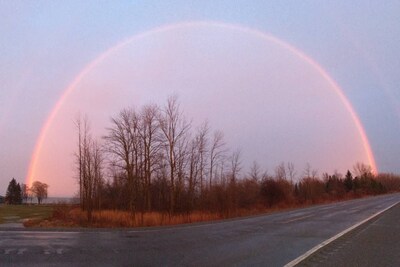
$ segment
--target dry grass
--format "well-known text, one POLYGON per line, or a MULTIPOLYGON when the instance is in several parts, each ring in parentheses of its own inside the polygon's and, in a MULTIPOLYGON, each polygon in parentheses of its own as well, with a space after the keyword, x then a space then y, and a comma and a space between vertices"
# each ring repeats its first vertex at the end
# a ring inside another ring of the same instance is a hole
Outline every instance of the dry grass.
MULTIPOLYGON (((89 223, 86 212, 81 210, 79 206, 67 205, 56 205, 53 211, 53 214, 50 219, 40 220, 29 220, 23 224, 28 227, 86 227, 109 228, 120 228, 145 227, 175 225, 202 222, 215 221, 232 218, 264 214, 281 211, 288 210, 310 206, 317 204, 325 204, 340 201, 336 199, 325 199, 314 203, 281 203, 271 208, 267 209, 262 206, 256 207, 252 209, 240 209, 233 212, 221 214, 217 212, 197 211, 190 213, 178 214, 171 216, 167 213, 157 212, 135 213, 133 216, 129 211, 113 210, 103 210, 93 211, 92 218, 92 222, 89 223)), ((356 198, 354 196, 346 198, 346 200, 356 198)))
POLYGON ((26 222, 24 226, 31 227, 83 227, 106 228, 123 228, 144 227, 165 226, 204 222, 208 222, 241 217, 257 215, 291 209, 300 207, 297 205, 283 205, 269 209, 259 207, 252 209, 239 209, 234 212, 222 214, 217 212, 195 211, 191 213, 178 214, 171 216, 167 213, 157 212, 135 213, 133 216, 130 212, 117 210, 107 210, 93 211, 92 218, 92 222, 89 223, 86 212, 77 207, 64 205, 54 209, 52 218, 45 220, 34 220, 26 222))
MULTIPOLYGON (((62 220, 54 218, 53 223, 58 226, 62 222, 62 226, 66 226, 103 227, 111 228, 138 227, 147 227, 156 226, 173 225, 209 221, 213 221, 223 219, 219 214, 215 213, 199 212, 195 212, 188 214, 182 214, 170 216, 166 213, 158 212, 136 213, 133 215, 129 212, 125 211, 111 210, 94 211, 92 215, 92 221, 90 224, 88 221, 86 212, 85 212, 78 208, 74 208, 66 210, 67 214, 62 220)), ((49 221, 45 226, 49 226, 49 221)), ((39 226, 44 226, 43 224, 39 226)))
POLYGON ((133 216, 130 212, 117 210, 107 210, 93 211, 92 216, 92 222, 89 223, 86 212, 77 207, 62 205, 54 209, 53 215, 50 219, 40 220, 28 220, 23 224, 27 227, 83 227, 106 228, 121 228, 144 227, 165 226, 204 222, 216 221, 226 219, 240 217, 263 214, 289 209, 296 208, 287 206, 277 207, 270 209, 254 209, 248 210, 244 209, 238 210, 234 212, 223 214, 215 212, 197 211, 190 213, 178 214, 171 216, 167 213, 157 212, 135 213, 133 216))
POLYGON ((191 213, 178 214, 171 216, 167 213, 157 212, 135 213, 133 216, 130 212, 117 210, 107 210, 93 211, 92 218, 92 222, 89 223, 86 212, 75 206, 61 205, 54 209, 53 215, 50 219, 42 220, 30 220, 23 224, 27 227, 86 227, 109 228, 151 227, 154 226, 160 226, 175 225, 202 222, 215 221, 224 219, 254 215, 267 212, 267 210, 254 209, 252 210, 237 210, 236 212, 228 214, 222 214, 215 212, 195 211, 191 213))
MULTIPOLYGON (((93 225, 100 227, 147 227, 152 226, 173 225, 197 222, 218 220, 222 218, 216 213, 194 212, 190 214, 182 214, 171 216, 165 213, 157 212, 137 213, 133 216, 131 213, 123 211, 105 210, 103 211, 98 211, 94 212, 93 217, 93 225)), ((80 216, 84 215, 79 210, 80 216)))

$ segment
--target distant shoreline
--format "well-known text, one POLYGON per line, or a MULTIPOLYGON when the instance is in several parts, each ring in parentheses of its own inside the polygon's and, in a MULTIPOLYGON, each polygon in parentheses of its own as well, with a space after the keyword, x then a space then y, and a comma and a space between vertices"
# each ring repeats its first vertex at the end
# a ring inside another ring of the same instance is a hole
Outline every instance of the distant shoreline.
MULTIPOLYGON (((74 204, 78 204, 79 202, 79 198, 73 197, 49 197, 47 198, 42 200, 42 204, 56 204, 61 203, 74 204)), ((38 203, 37 198, 31 198, 33 199, 29 199, 25 202, 23 203, 30 204, 36 204, 38 203)))

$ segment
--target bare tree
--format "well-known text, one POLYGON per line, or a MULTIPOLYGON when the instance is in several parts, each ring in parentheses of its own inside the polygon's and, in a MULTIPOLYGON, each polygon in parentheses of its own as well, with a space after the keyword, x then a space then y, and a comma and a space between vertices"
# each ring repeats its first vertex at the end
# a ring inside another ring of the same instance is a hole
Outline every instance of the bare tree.
POLYGON ((82 121, 79 117, 75 122, 78 132, 78 151, 76 154, 76 159, 79 182, 79 189, 80 201, 82 209, 87 211, 88 220, 92 221, 92 212, 95 205, 99 208, 101 198, 100 194, 103 181, 103 165, 104 159, 101 147, 100 146, 97 141, 93 140, 90 131, 88 119, 85 117, 82 121))
POLYGON ((277 180, 287 180, 287 176, 286 169, 284 162, 280 163, 275 169, 275 176, 277 180))
POLYGON ((250 169, 250 173, 249 174, 250 178, 257 182, 260 180, 260 172, 261 172, 259 164, 255 161, 254 161, 250 169))
POLYGON ((182 113, 176 96, 168 97, 167 103, 160 115, 158 119, 161 130, 163 134, 164 147, 168 164, 169 169, 170 187, 170 199, 169 208, 170 214, 174 214, 175 200, 175 178, 177 174, 177 165, 179 158, 180 147, 179 144, 184 139, 185 139, 191 126, 191 124, 186 121, 182 113))
POLYGON ((209 131, 209 127, 207 122, 204 122, 199 129, 198 129, 196 138, 197 140, 197 144, 199 159, 199 170, 200 186, 200 190, 203 194, 204 190, 204 181, 206 162, 206 155, 208 152, 208 143, 207 136, 209 131))
POLYGON ((93 140, 89 136, 84 144, 83 151, 84 161, 83 169, 84 173, 83 186, 84 197, 83 201, 84 201, 87 212, 89 223, 92 219, 92 212, 94 208, 95 202, 100 199, 99 193, 102 182, 103 175, 102 174, 102 161, 103 163, 102 153, 99 144, 93 140))
POLYGON ((241 150, 237 150, 233 152, 230 157, 230 164, 231 164, 230 168, 231 182, 235 183, 240 171, 241 171, 241 150))
POLYGON ((108 135, 104 137, 107 145, 107 152, 110 154, 115 165, 124 171, 127 181, 127 185, 129 193, 129 208, 133 216, 135 215, 136 207, 136 200, 138 188, 137 173, 139 169, 138 166, 138 154, 139 156, 138 147, 139 138, 138 129, 139 126, 138 121, 138 116, 133 109, 125 109, 120 112, 118 116, 112 119, 112 127, 108 129, 108 135))
POLYGON ((177 151, 175 159, 176 159, 176 171, 177 171, 176 175, 175 198, 177 206, 182 211, 187 205, 185 204, 186 200, 181 198, 184 193, 185 189, 185 184, 186 172, 189 162, 189 158, 190 150, 189 152, 190 143, 188 139, 188 135, 184 135, 184 137, 177 144, 177 151))
POLYGON ((198 182, 198 179, 200 170, 199 161, 200 163, 199 156, 199 152, 198 154, 199 149, 199 145, 198 138, 194 138, 191 142, 190 144, 189 153, 189 160, 188 181, 188 194, 190 199, 189 200, 189 209, 191 210, 194 205, 195 193, 195 188, 198 182))
POLYGON ((356 176, 361 177, 372 177, 373 175, 372 169, 371 166, 367 165, 363 163, 357 162, 353 167, 354 172, 356 176))
POLYGON ((222 161, 224 156, 225 151, 226 152, 223 132, 219 131, 215 131, 214 134, 212 142, 210 147, 210 151, 209 160, 210 160, 209 167, 209 187, 211 188, 213 176, 214 174, 214 170, 217 164, 222 163, 219 161, 222 161))
POLYGON ((296 173, 294 163, 290 162, 288 162, 287 165, 287 172, 291 183, 293 183, 294 178, 295 180, 296 173))
POLYGON ((209 130, 208 123, 206 122, 201 125, 196 134, 189 144, 188 155, 188 192, 190 208, 189 209, 193 206, 195 197, 196 190, 195 189, 198 184, 199 186, 199 192, 202 197, 204 197, 206 184, 205 177, 206 167, 208 160, 206 157, 208 156, 208 142, 207 135, 209 130))
POLYGON ((316 169, 312 169, 311 165, 308 163, 307 163, 305 168, 303 174, 305 178, 313 178, 313 179, 317 178, 318 174, 318 171, 316 169))
MULTIPOLYGON (((171 215, 177 212, 190 212, 196 209, 216 211, 225 216, 235 214, 238 208, 246 208, 257 207, 264 196, 270 206, 282 202, 289 204, 300 202, 316 202, 326 197, 326 192, 333 197, 343 187, 340 174, 331 175, 325 174, 325 183, 318 178, 318 173, 308 163, 297 184, 293 184, 296 174, 294 164, 282 162, 275 169, 275 178, 263 172, 255 161, 244 179, 240 179, 242 167, 240 150, 236 150, 227 157, 223 133, 219 130, 209 137, 210 128, 207 123, 202 124, 195 132, 191 132, 191 123, 187 122, 181 110, 176 96, 168 98, 166 106, 146 105, 137 112, 132 109, 124 109, 111 120, 111 126, 104 138, 106 142, 104 147, 91 137, 87 119, 79 119, 75 122, 78 133, 78 145, 76 155, 76 170, 78 174, 82 209, 87 211, 90 221, 92 210, 103 205, 103 207, 130 210, 135 220, 136 211, 142 211, 142 220, 145 212, 154 210, 167 212, 171 215), (110 179, 106 181, 103 176, 103 163, 106 157, 108 163, 110 179)), ((379 193, 384 191, 383 184, 375 179, 370 167, 360 163, 355 165, 355 172, 360 176, 351 180, 351 187, 347 187, 347 191, 353 189, 354 193, 379 193)), ((391 183, 390 188, 397 188, 390 178, 380 177, 386 186, 391 183)))
POLYGON ((31 190, 38 200, 38 204, 41 204, 43 199, 47 198, 48 194, 48 185, 39 181, 34 181, 36 182, 33 182, 31 190))
POLYGON ((25 204, 26 203, 28 202, 29 194, 30 189, 27 184, 21 183, 21 194, 22 200, 25 204))
POLYGON ((229 174, 228 190, 227 194, 228 202, 228 213, 235 211, 238 206, 238 190, 237 181, 239 174, 241 170, 241 150, 237 150, 233 152, 229 158, 230 167, 229 174))
POLYGON ((104 182, 104 170, 103 172, 104 166, 104 162, 105 160, 103 150, 101 146, 98 142, 99 141, 92 141, 91 148, 91 153, 90 157, 93 162, 93 176, 92 180, 93 180, 92 184, 90 186, 92 187, 92 191, 91 202, 93 206, 98 209, 101 208, 101 204, 102 198, 101 193, 104 182))
POLYGON ((143 143, 144 169, 144 174, 145 196, 146 209, 149 211, 151 210, 151 190, 150 190, 152 179, 152 174, 156 166, 156 162, 160 152, 161 144, 160 146, 159 125, 157 119, 159 116, 159 110, 158 106, 154 105, 148 105, 143 108, 141 115, 141 122, 139 134, 140 134, 143 143))
POLYGON ((87 135, 89 131, 88 119, 85 116, 82 120, 80 114, 75 121, 76 122, 74 122, 78 132, 78 151, 75 155, 77 162, 78 176, 79 192, 79 196, 81 207, 84 211, 84 208, 85 210, 83 198, 84 200, 83 189, 83 166, 84 162, 83 153, 83 144, 84 138, 87 138, 87 135))

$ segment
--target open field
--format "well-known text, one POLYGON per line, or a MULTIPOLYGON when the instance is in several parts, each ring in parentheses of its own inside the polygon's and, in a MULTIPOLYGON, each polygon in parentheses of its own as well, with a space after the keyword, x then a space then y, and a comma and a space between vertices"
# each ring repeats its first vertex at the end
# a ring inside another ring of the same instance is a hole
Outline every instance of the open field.
POLYGON ((54 207, 49 205, 0 205, 0 223, 10 223, 23 222, 24 219, 40 220, 51 217, 52 213, 54 207))

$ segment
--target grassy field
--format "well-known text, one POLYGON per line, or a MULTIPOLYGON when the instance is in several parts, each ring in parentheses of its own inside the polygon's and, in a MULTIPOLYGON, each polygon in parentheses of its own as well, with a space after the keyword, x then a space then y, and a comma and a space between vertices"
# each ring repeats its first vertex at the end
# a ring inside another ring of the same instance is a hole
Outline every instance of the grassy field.
POLYGON ((0 207, 0 223, 8 223, 21 222, 25 219, 44 219, 49 217, 52 215, 53 207, 48 205, 6 205, 2 204, 0 207))

